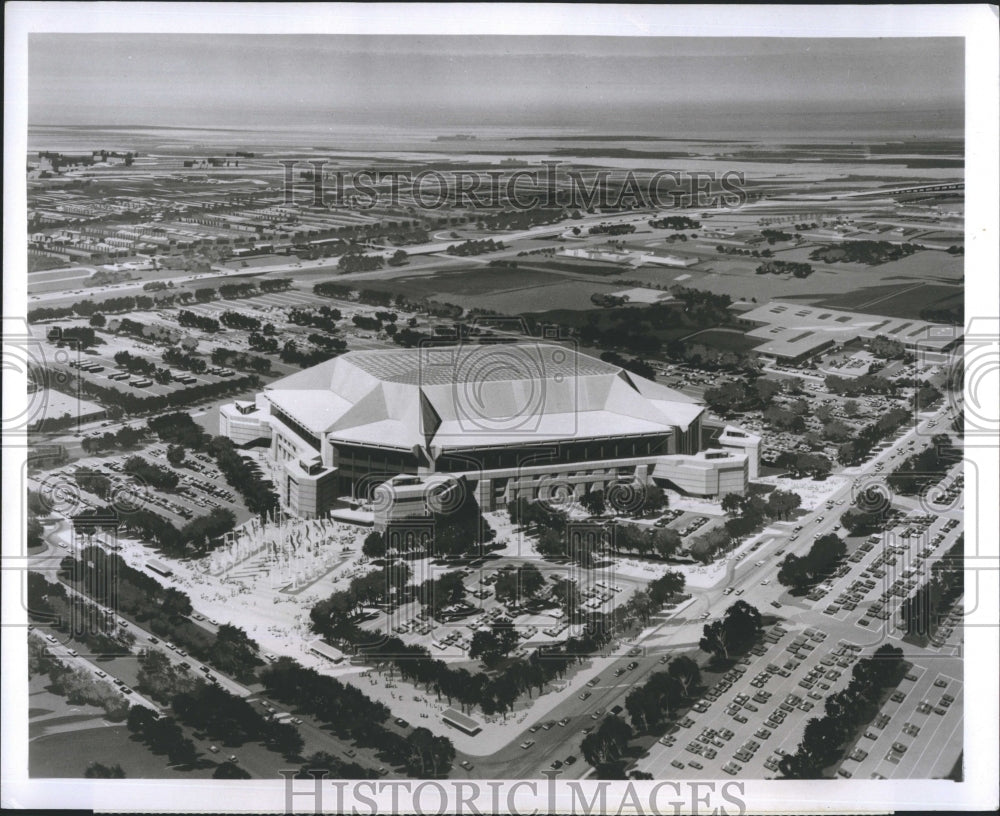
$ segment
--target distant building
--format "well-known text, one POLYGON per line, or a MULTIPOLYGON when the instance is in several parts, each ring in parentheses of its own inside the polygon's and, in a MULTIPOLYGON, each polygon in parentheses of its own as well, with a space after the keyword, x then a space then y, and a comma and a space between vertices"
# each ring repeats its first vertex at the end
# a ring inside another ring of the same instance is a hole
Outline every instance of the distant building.
POLYGON ((896 340, 912 351, 948 352, 961 342, 963 332, 960 328, 918 320, 865 314, 855 312, 800 305, 788 302, 773 301, 740 314, 737 321, 749 329, 747 336, 763 339, 767 342, 754 348, 755 354, 781 362, 799 363, 829 349, 839 347, 853 341, 872 339, 880 335, 896 340))

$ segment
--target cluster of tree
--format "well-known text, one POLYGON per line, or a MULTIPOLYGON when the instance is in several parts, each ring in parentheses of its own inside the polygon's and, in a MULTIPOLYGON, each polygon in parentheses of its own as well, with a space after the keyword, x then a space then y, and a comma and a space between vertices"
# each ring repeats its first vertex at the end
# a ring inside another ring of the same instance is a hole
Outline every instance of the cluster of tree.
POLYGON ((855 430, 852 439, 841 444, 837 450, 837 459, 839 463, 849 466, 857 464, 870 456, 874 447, 911 419, 912 412, 902 408, 892 408, 885 412, 875 421, 855 430))
POLYGON ((585 566, 593 566, 606 552, 609 546, 609 537, 603 527, 595 528, 593 536, 584 537, 571 541, 567 533, 568 515, 565 511, 550 507, 540 501, 530 501, 522 498, 508 504, 507 508, 512 524, 521 526, 530 534, 537 537, 536 549, 544 558, 561 559, 568 558, 585 566))
POLYGON ((505 259, 495 259, 488 262, 487 266, 493 268, 497 268, 515 270, 518 268, 518 262, 513 260, 505 259))
POLYGON ((888 360, 904 359, 908 355, 905 346, 899 341, 883 335, 879 335, 866 343, 866 349, 873 355, 880 358, 888 360))
POLYGON ((858 498, 858 506, 847 509, 840 517, 841 524, 850 536, 857 536, 868 535, 884 530, 889 517, 889 507, 881 507, 882 500, 877 494, 870 496, 866 499, 866 494, 862 493, 858 498), (868 508, 867 501, 872 501, 872 506, 868 508))
POLYGON ((757 266, 755 273, 759 275, 768 274, 790 274, 797 278, 803 279, 812 274, 813 270, 812 266, 807 263, 776 260, 769 260, 757 266))
POLYGON ((301 351, 298 344, 295 340, 288 340, 282 348, 279 357, 283 363, 296 364, 303 368, 309 368, 335 356, 328 350, 323 348, 301 351))
POLYGON ((346 274, 361 272, 375 271, 382 268, 384 263, 383 257, 378 255, 366 255, 358 253, 349 253, 342 256, 338 262, 338 269, 341 273, 346 274))
POLYGON ((909 243, 897 244, 884 241, 845 241, 835 244, 818 247, 810 253, 810 259, 831 263, 843 262, 848 263, 862 263, 870 265, 875 265, 904 258, 923 248, 909 243))
POLYGON ((585 736, 581 742, 581 752, 584 758, 596 771, 596 777, 600 779, 619 779, 624 778, 625 753, 632 735, 632 729, 625 721, 614 715, 607 715, 598 728, 585 736))
POLYGON ((954 603, 964 594, 964 536, 960 536, 957 540, 931 568, 931 578, 905 600, 900 608, 902 624, 907 636, 924 644, 934 635, 941 622, 951 610, 954 603))
POLYGON ((344 300, 351 300, 354 291, 349 285, 339 284, 331 282, 324 282, 313 285, 313 293, 320 296, 344 300))
POLYGON ((179 325, 189 328, 196 328, 202 331, 210 333, 215 333, 219 331, 220 325, 218 320, 205 316, 199 315, 191 311, 182 309, 178 313, 178 321, 179 325))
POLYGON ((364 767, 353 761, 336 756, 324 751, 318 751, 309 755, 294 778, 298 780, 313 780, 318 776, 333 779, 375 779, 380 775, 373 769, 364 767))
POLYGON ((178 475, 173 471, 151 463, 139 456, 131 456, 124 462, 123 471, 156 488, 164 490, 174 490, 180 481, 178 475))
POLYGON ((370 317, 361 315, 354 315, 352 319, 353 324, 359 328, 368 331, 378 332, 382 330, 382 325, 381 321, 374 317, 370 317))
MULTIPOLYGON (((151 309, 158 306, 171 305, 175 299, 174 294, 158 298, 139 295, 137 296, 122 296, 109 298, 98 303, 88 299, 76 303, 67 307, 42 307, 29 311, 27 316, 30 323, 73 316, 90 317, 96 313, 114 313, 131 312, 151 309)), ((182 299, 185 294, 189 299, 191 294, 185 292, 175 296, 182 299)))
POLYGON ((792 512, 801 507, 801 496, 795 492, 775 489, 768 494, 766 499, 756 494, 744 495, 728 494, 723 497, 721 507, 731 517, 726 523, 726 529, 733 538, 739 538, 759 527, 765 518, 775 519, 780 518, 787 520, 792 512))
POLYGON ((377 640, 381 637, 380 632, 361 629, 360 623, 365 619, 366 608, 378 604, 391 604, 411 595, 407 585, 412 572, 403 561, 394 561, 369 573, 353 578, 346 590, 335 591, 327 598, 316 603, 310 611, 311 629, 325 639, 351 649, 358 648, 377 640))
POLYGON ((791 478, 802 478, 809 476, 818 480, 824 479, 832 472, 833 466, 830 460, 825 455, 808 452, 784 451, 774 458, 775 466, 787 469, 791 478))
POLYGON ((924 383, 917 388, 913 396, 913 406, 915 411, 925 411, 929 408, 934 405, 942 398, 942 393, 929 383, 924 383))
POLYGON ((27 583, 29 618, 41 624, 48 625, 84 646, 94 654, 114 656, 130 654, 134 638, 130 633, 119 630, 113 617, 79 595, 68 593, 62 584, 47 581, 41 574, 29 571, 27 583))
POLYGON ((447 254, 463 257, 474 256, 491 252, 503 250, 505 247, 502 241, 495 241, 492 239, 486 239, 482 240, 468 240, 460 244, 451 245, 446 249, 447 254))
POLYGON ((113 765, 104 765, 103 763, 92 761, 88 765, 84 773, 84 778, 103 779, 121 779, 127 777, 120 764, 116 763, 113 765))
POLYGON ((165 587, 152 577, 127 565, 119 556, 107 553, 97 546, 86 546, 78 559, 73 559, 64 572, 65 580, 71 580, 77 589, 103 604, 115 599, 119 610, 132 615, 139 623, 148 621, 151 631, 181 646, 194 657, 244 682, 253 681, 258 666, 264 662, 258 657, 259 646, 240 628, 223 623, 214 634, 192 623, 188 618, 192 611, 190 599, 185 593, 172 587, 165 587), (113 574, 117 579, 111 585, 105 578, 113 574), (108 597, 114 591, 115 598, 108 597))
MULTIPOLYGON (((552 209, 534 206, 526 209, 496 210, 482 211, 477 222, 477 227, 481 230, 499 231, 522 230, 538 225, 556 224, 564 220, 568 217, 565 210, 556 211, 552 209)), ((578 212, 576 217, 581 217, 578 212)))
POLYGON ((269 749, 288 757, 297 756, 304 746, 304 742, 297 728, 291 723, 279 722, 269 718, 243 698, 232 694, 217 685, 199 682, 190 690, 178 692, 171 700, 171 707, 176 716, 183 722, 228 745, 241 745, 246 742, 259 742, 269 749))
POLYGON ((28 639, 29 675, 47 675, 49 679, 49 688, 54 692, 63 696, 73 705, 92 705, 103 709, 107 718, 113 722, 122 722, 128 714, 128 703, 111 683, 96 677, 90 670, 80 667, 72 667, 63 662, 48 651, 44 640, 33 634, 28 639))
POLYGON ((604 490, 590 490, 578 498, 579 504, 593 516, 601 516, 610 510, 612 515, 639 517, 660 511, 667 506, 667 498, 662 489, 654 483, 634 484, 612 485, 606 494, 604 490))
POLYGON ((773 254, 772 250, 766 248, 762 250, 752 249, 754 250, 744 248, 719 244, 715 248, 717 253, 722 254, 756 257, 771 258, 773 254))
POLYGON ((177 347, 172 347, 165 350, 162 355, 163 361, 172 366, 190 371, 197 374, 203 373, 208 370, 208 365, 204 359, 198 355, 187 352, 177 347))
POLYGON ((218 366, 228 366, 239 369, 249 370, 261 375, 270 374, 272 362, 268 358, 232 350, 221 346, 213 349, 211 356, 212 364, 218 366))
POLYGON ((782 392, 782 386, 776 381, 764 378, 757 378, 750 382, 742 378, 723 381, 716 386, 707 388, 704 393, 704 399, 709 408, 721 416, 727 416, 744 411, 768 409, 776 395, 782 392))
POLYGON ((499 571, 494 586, 495 597, 501 603, 517 603, 536 597, 545 585, 545 580, 540 571, 533 564, 526 564, 516 568, 508 566, 499 571))
POLYGON ((198 752, 192 740, 184 735, 183 729, 173 718, 160 716, 155 712, 144 706, 136 705, 129 710, 127 726, 129 731, 145 744, 155 754, 165 754, 171 764, 190 765, 196 761, 198 752))
POLYGON ((97 437, 84 437, 80 443, 83 450, 88 453, 114 448, 125 449, 132 448, 145 439, 147 435, 146 428, 134 428, 125 424, 115 432, 106 432, 97 437))
POLYGON ((201 677, 193 675, 189 670, 171 662, 162 651, 152 648, 147 648, 140 651, 138 658, 137 688, 151 699, 163 704, 168 704, 177 694, 188 693, 205 684, 205 680, 201 677))
POLYGON ((258 285, 261 293, 270 293, 286 291, 291 288, 293 281, 291 278, 264 278, 258 280, 258 285))
POLYGON ((724 527, 713 527, 705 533, 697 536, 688 547, 688 554, 696 560, 704 564, 711 563, 717 555, 730 549, 733 544, 733 539, 728 529, 724 527))
POLYGON ((668 216, 658 220, 651 220, 648 222, 649 226, 655 229, 670 229, 675 230, 698 229, 701 225, 699 221, 690 218, 686 216, 668 216))
POLYGON ((726 610, 722 619, 705 624, 699 644, 700 649, 712 655, 714 659, 727 660, 748 650, 757 642, 762 628, 761 615, 757 609, 744 601, 737 601, 726 610))
POLYGON ((939 434, 932 437, 932 444, 927 448, 910 456, 900 464, 886 480, 890 488, 898 494, 908 496, 917 495, 927 488, 943 479, 948 470, 958 461, 959 456, 947 434, 939 434))
POLYGON ((769 245, 773 245, 778 242, 789 241, 796 237, 793 234, 787 233, 780 230, 770 229, 762 229, 760 235, 766 239, 769 245))
POLYGON ((157 369, 156 365, 152 362, 142 357, 132 354, 126 350, 118 351, 114 356, 114 360, 117 365, 132 373, 147 376, 153 375, 157 369))
POLYGON ((48 515, 48 509, 38 492, 28 489, 27 494, 27 521, 26 542, 29 549, 37 549, 44 544, 43 535, 44 531, 41 518, 48 515))
MULTIPOLYGON (((255 332, 250 334, 247 339, 247 344, 251 350, 272 353, 277 353, 279 346, 278 340, 274 337, 255 332)), ((272 324, 265 324, 269 326, 272 324)))
POLYGON ((457 571, 451 571, 425 580, 417 588, 416 592, 419 602, 430 611, 436 618, 443 609, 462 603, 465 597, 464 575, 457 571))
POLYGON ((207 444, 209 437, 201 427, 191 418, 190 414, 182 412, 176 412, 150 418, 147 423, 148 431, 154 433, 162 441, 181 445, 193 450, 202 450, 207 444))
MULTIPOLYGON (((335 334, 338 330, 338 322, 342 317, 341 310, 326 306, 322 306, 317 309, 303 309, 295 308, 288 310, 287 319, 294 324, 314 327, 335 334)), ((316 286, 326 286, 326 284, 319 284, 316 286)))
POLYGON ((245 298, 254 296, 258 294, 257 286, 253 283, 245 282, 239 283, 224 283, 219 286, 217 291, 220 298, 226 300, 245 298))
POLYGON ((847 551, 845 541, 835 534, 830 533, 815 540, 807 553, 801 557, 788 553, 781 564, 777 578, 780 584, 791 588, 796 592, 812 586, 833 574, 834 569, 846 555, 847 551))
POLYGON ((261 321, 255 317, 237 312, 226 310, 219 318, 220 322, 224 325, 229 328, 239 329, 247 331, 258 331, 261 327, 261 321))
POLYGON ((654 672, 643 685, 630 692, 626 698, 625 703, 633 728, 639 733, 652 732, 660 726, 665 718, 673 718, 678 709, 701 688, 701 676, 700 669, 696 661, 684 655, 673 658, 670 663, 666 672, 654 672))
POLYGON ((55 344, 60 348, 67 344, 76 349, 85 349, 94 346, 98 340, 94 328, 80 326, 68 327, 52 326, 46 334, 48 341, 55 344))
POLYGON ((373 701, 359 690, 334 678, 303 667, 290 658, 282 657, 261 672, 261 680, 269 695, 280 701, 308 712, 329 725, 337 736, 352 739, 360 746, 375 748, 386 762, 404 766, 408 774, 425 778, 447 774, 455 757, 454 746, 447 737, 436 737, 426 728, 415 728, 406 738, 385 727, 390 711, 384 704, 373 701))
POLYGON ((639 358, 626 358, 614 352, 609 351, 601 353, 600 358, 601 360, 618 366, 637 375, 651 380, 655 378, 656 372, 654 368, 647 362, 639 358))
POLYGON ((482 659, 485 666, 489 669, 496 667, 517 645, 519 636, 511 621, 504 619, 493 622, 489 629, 479 629, 473 633, 468 654, 471 659, 482 659))
POLYGON ((897 388, 893 382, 885 378, 871 374, 867 374, 854 378, 840 377, 836 375, 828 375, 825 379, 825 387, 832 393, 854 397, 870 394, 893 394, 897 388))
MULTIPOLYGON (((114 333, 127 335, 142 339, 148 339, 156 342, 175 343, 178 338, 177 333, 164 326, 152 325, 123 317, 117 321, 117 325, 113 325, 114 333)), ((107 322, 103 315, 98 314, 91 317, 92 322, 96 321, 102 327, 107 322)))
POLYGON ((672 528, 662 527, 644 529, 632 524, 617 524, 611 529, 610 548, 616 551, 635 553, 644 557, 652 555, 664 560, 673 557, 682 546, 682 540, 680 534, 672 528))
POLYGON ((521 694, 542 693, 547 683, 564 676, 572 664, 585 660, 609 641, 610 629, 603 621, 585 625, 582 636, 568 638, 565 643, 534 651, 525 659, 510 658, 497 671, 473 673, 464 668, 454 669, 445 661, 432 658, 424 647, 406 645, 396 637, 384 638, 364 649, 366 656, 378 666, 391 665, 404 679, 423 685, 426 690, 445 697, 451 706, 456 700, 466 713, 477 705, 486 716, 498 714, 506 717, 521 694))
POLYGON ((634 233, 636 229, 635 225, 631 224, 602 224, 591 226, 588 230, 588 234, 596 234, 621 235, 634 233))
POLYGON ((871 657, 859 660, 853 668, 850 682, 844 690, 830 694, 825 701, 825 717, 810 719, 807 723, 802 738, 795 753, 781 757, 779 768, 784 779, 822 779, 824 770, 840 758, 849 739, 860 725, 870 721, 877 713, 885 690, 898 684, 906 669, 902 650, 887 643, 877 649, 871 657))
POLYGON ((387 262, 389 266, 396 267, 407 264, 409 259, 408 253, 404 250, 398 249, 390 257, 387 262))
POLYGON ((253 470, 252 466, 237 451, 235 444, 226 437, 218 436, 211 439, 205 449, 214 458, 217 466, 230 486, 239 493, 249 511, 257 515, 264 515, 274 511, 278 505, 278 498, 272 486, 253 470))
POLYGON ((628 302, 628 297, 624 295, 620 296, 613 295, 603 292, 596 292, 591 295, 590 299, 593 304, 605 308, 615 308, 623 306, 628 302))

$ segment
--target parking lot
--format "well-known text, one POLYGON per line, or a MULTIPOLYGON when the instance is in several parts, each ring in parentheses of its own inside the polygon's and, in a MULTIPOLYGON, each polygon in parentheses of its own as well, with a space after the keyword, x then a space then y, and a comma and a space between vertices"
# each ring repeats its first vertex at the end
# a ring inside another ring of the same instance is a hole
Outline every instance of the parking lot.
MULTIPOLYGON (((39 483, 31 485, 32 489, 42 490, 63 480, 75 484, 72 474, 79 469, 103 475, 112 481, 112 500, 122 504, 126 498, 129 505, 141 506, 158 513, 178 526, 213 509, 225 509, 234 513, 238 523, 250 517, 241 498, 227 483, 210 457, 204 454, 189 452, 184 463, 175 470, 166 464, 166 445, 156 443, 133 451, 117 453, 101 457, 88 457, 39 477, 39 483), (138 456, 155 465, 174 470, 180 477, 178 488, 171 490, 146 488, 138 479, 124 471, 125 461, 132 456, 138 456)), ((86 507, 103 507, 108 501, 81 490, 78 512, 86 507)))

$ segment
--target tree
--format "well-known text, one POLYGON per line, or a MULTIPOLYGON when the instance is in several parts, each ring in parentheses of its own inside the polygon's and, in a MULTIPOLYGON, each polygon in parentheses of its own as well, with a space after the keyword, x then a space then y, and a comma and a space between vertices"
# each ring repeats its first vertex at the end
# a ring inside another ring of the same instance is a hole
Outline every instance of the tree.
POLYGON ((645 485, 645 493, 643 510, 648 513, 655 513, 668 508, 668 499, 666 494, 660 486, 651 482, 645 485))
POLYGON ((579 499, 580 505, 592 515, 598 516, 603 515, 606 510, 606 505, 603 491, 589 491, 579 499))
POLYGON ((127 720, 127 728, 132 733, 141 733, 146 729, 149 724, 153 722, 158 718, 158 714, 153 710, 141 705, 134 705, 130 707, 127 720))
POLYGON ((125 778, 125 773, 119 763, 112 766, 107 766, 99 762, 94 761, 89 764, 84 774, 84 778, 117 779, 125 778))
POLYGON ((659 528, 654 531, 651 541, 654 550, 661 558, 665 559, 673 556, 682 545, 682 539, 678 531, 670 528, 659 528))
POLYGON ((304 746, 304 740, 296 727, 289 723, 275 723, 264 741, 268 747, 286 756, 297 756, 304 746))
POLYGON ((477 630, 472 637, 468 654, 471 659, 481 659, 489 669, 496 665, 502 657, 496 635, 491 630, 477 630))
POLYGON ((213 779, 228 779, 232 780, 239 779, 250 779, 251 775, 241 767, 230 761, 225 761, 217 766, 213 772, 213 779))
POLYGON ((699 645, 702 650, 724 659, 729 659, 731 652, 743 652, 756 640, 761 628, 761 616, 757 609, 743 601, 738 601, 727 609, 724 618, 705 625, 699 645))
POLYGON ((89 322, 89 326, 96 328, 103 328, 106 324, 106 319, 104 315, 100 313, 95 313, 90 317, 89 322))
POLYGON ((647 589, 650 595, 651 600, 656 604, 661 605, 675 595, 683 591, 685 584, 685 578, 682 573, 669 571, 662 576, 650 582, 647 589))
POLYGON ((186 456, 186 451, 182 446, 170 444, 167 448, 166 457, 169 463, 175 468, 180 466, 184 463, 186 456))
POLYGON ((692 690, 698 688, 701 684, 700 668, 695 660, 685 655, 681 655, 672 659, 667 669, 668 675, 679 682, 685 696, 690 696, 692 690))
POLYGON ((366 556, 373 559, 383 558, 386 554, 387 550, 384 537, 382 533, 377 531, 373 531, 365 537, 362 547, 362 553, 366 556))
POLYGON ((776 517, 780 517, 787 520, 790 514, 801 506, 801 496, 795 492, 789 491, 784 491, 779 489, 771 492, 768 497, 767 502, 767 511, 769 516, 776 517))
POLYGON ((724 512, 731 515, 741 512, 744 500, 742 496, 737 494, 729 493, 724 496, 721 502, 721 506, 724 512))

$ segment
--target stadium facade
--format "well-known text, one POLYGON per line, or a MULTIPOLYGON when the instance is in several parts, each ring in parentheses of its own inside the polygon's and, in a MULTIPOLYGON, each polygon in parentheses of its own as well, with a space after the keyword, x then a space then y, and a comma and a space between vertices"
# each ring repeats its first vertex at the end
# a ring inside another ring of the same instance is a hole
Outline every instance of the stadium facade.
POLYGON ((461 477, 485 512, 500 508, 514 500, 579 496, 591 490, 621 493, 623 503, 636 486, 657 483, 700 497, 744 492, 757 467, 759 437, 728 427, 715 448, 704 449, 703 406, 689 396, 557 343, 520 343, 350 352, 272 383, 252 402, 238 402, 222 407, 219 431, 239 445, 269 438, 270 455, 280 476, 276 487, 286 510, 303 518, 322 517, 348 500, 372 501, 377 527, 392 518, 426 515, 461 477))

